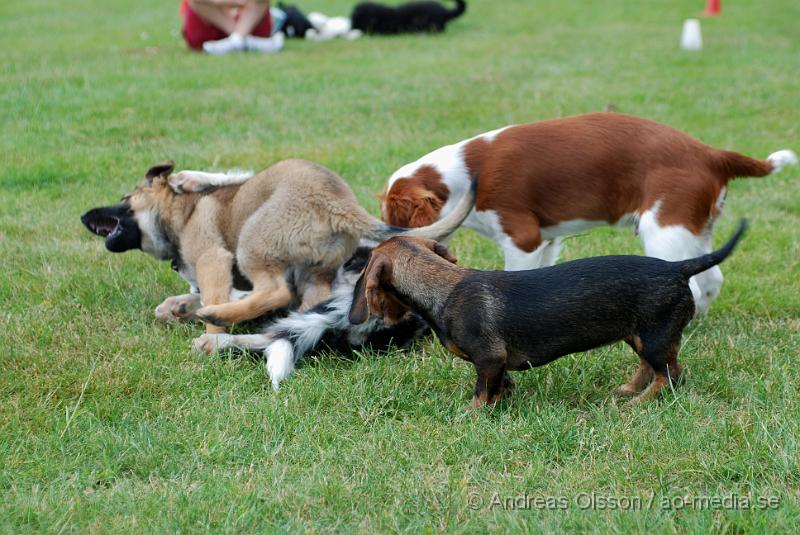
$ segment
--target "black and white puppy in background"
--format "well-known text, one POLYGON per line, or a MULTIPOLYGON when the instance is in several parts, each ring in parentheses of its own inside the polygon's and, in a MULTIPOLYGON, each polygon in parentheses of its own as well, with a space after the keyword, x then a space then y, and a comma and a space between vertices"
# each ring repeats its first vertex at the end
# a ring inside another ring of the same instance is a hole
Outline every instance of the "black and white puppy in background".
POLYGON ((352 29, 361 31, 367 34, 393 34, 423 32, 444 32, 447 23, 463 14, 466 9, 466 3, 462 0, 455 0, 456 6, 452 9, 448 9, 437 1, 420 1, 410 2, 396 6, 389 6, 372 2, 363 2, 356 5, 351 13, 352 29))
POLYGON ((308 30, 312 29, 313 25, 301 10, 297 6, 278 2, 278 8, 285 13, 286 19, 283 25, 282 30, 287 37, 304 38, 308 30))
POLYGON ((352 303, 355 284, 370 256, 373 246, 360 246, 354 254, 337 272, 330 297, 307 311, 294 311, 279 319, 271 319, 259 329, 260 333, 240 335, 222 334, 205 334, 193 342, 195 350, 211 354, 230 348, 263 353, 266 359, 265 365, 274 389, 278 391, 279 383, 291 375, 296 365, 304 356, 327 349, 345 353, 361 347, 369 347, 380 350, 390 346, 405 347, 429 332, 428 324, 414 312, 405 315, 397 322, 390 325, 385 324, 382 318, 373 317, 361 325, 351 325, 348 316, 352 303))

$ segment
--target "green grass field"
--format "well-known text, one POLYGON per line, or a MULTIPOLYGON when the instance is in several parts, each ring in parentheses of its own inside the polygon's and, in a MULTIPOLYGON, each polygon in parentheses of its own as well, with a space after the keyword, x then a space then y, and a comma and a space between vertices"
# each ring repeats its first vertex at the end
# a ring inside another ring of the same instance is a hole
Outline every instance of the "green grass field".
MULTIPOLYGON (((290 41, 280 55, 214 58, 188 52, 180 39, 177 1, 7 0, 0 5, 0 250, 2 319, 0 369, 0 533, 95 533, 331 531, 364 532, 566 532, 751 533, 789 531, 800 523, 800 371, 800 172, 797 167, 768 178, 734 181, 714 243, 725 241, 742 215, 751 219, 751 232, 723 267, 727 280, 709 315, 686 331, 680 359, 688 373, 686 385, 645 406, 623 411, 614 391, 632 372, 638 360, 621 344, 569 357, 517 376, 517 394, 474 419, 466 413, 475 371, 430 338, 405 351, 357 354, 352 360, 327 355, 308 361, 275 394, 261 365, 246 359, 203 357, 190 352, 190 340, 202 332, 200 325, 165 326, 154 321, 153 309, 165 296, 183 292, 186 286, 169 268, 138 252, 114 256, 79 224, 79 215, 89 207, 116 202, 154 162, 172 157, 180 168, 258 168, 285 157, 307 157, 341 173, 370 212, 378 213, 377 195, 393 170, 435 148, 502 125, 600 110, 607 104, 678 127, 710 144, 762 157, 779 148, 800 149, 800 6, 796 1, 724 2, 722 17, 702 20, 706 50, 690 54, 677 49, 682 20, 700 14, 704 1, 588 2, 470 0, 467 15, 443 34, 322 43, 290 41)), ((632 231, 603 229, 566 240, 564 259, 642 251, 632 231)), ((501 255, 489 241, 461 230, 451 246, 465 266, 501 268, 501 255)), ((355 0, 302 0, 303 10, 346 15, 355 0)))

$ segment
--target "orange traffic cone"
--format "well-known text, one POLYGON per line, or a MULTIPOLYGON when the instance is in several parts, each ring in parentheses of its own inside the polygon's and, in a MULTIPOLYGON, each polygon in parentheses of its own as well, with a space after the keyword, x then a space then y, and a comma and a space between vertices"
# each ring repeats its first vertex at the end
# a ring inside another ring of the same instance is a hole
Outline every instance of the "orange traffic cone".
POLYGON ((721 14, 721 0, 707 0, 705 11, 705 16, 715 16, 721 14))

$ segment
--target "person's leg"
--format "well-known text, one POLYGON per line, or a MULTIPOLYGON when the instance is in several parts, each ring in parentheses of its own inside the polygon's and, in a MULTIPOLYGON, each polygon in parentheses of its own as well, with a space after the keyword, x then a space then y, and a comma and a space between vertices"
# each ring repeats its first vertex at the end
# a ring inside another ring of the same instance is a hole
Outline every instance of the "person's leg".
MULTIPOLYGON (((244 37, 245 36, 253 34, 256 27, 262 24, 262 21, 266 16, 269 21, 269 6, 270 4, 268 0, 249 0, 242 9, 236 22, 234 27, 230 33, 236 33, 244 37)), ((266 37, 270 36, 267 33, 266 37)))
POLYGON ((216 27, 227 35, 229 35, 235 31, 237 22, 232 15, 229 8, 218 5, 201 2, 194 0, 188 0, 190 10, 206 22, 216 27))
POLYGON ((190 48, 197 50, 202 50, 203 43, 220 39, 226 37, 233 28, 235 22, 233 18, 226 13, 218 11, 217 7, 206 4, 197 3, 193 0, 189 0, 182 10, 184 22, 182 33, 187 44, 190 48), (204 16, 211 18, 220 23, 220 27, 207 20, 204 16), (217 11, 212 15, 205 9, 210 7, 217 11), (224 17, 225 21, 221 20, 220 16, 224 17), (202 16, 198 11, 206 14, 202 16), (227 31, 221 29, 227 27, 227 31))
POLYGON ((266 52, 275 52, 280 51, 283 47, 284 41, 284 37, 282 33, 277 33, 272 36, 272 20, 269 8, 269 1, 265 0, 252 0, 252 4, 257 6, 261 3, 261 7, 253 10, 252 16, 244 10, 239 17, 238 23, 241 27, 242 31, 249 28, 248 34, 245 37, 245 43, 247 50, 251 51, 266 52), (261 18, 256 18, 259 14, 261 18))
POLYGON ((248 50, 262 52, 278 52, 283 46, 283 35, 277 35, 270 38, 271 30, 271 23, 268 0, 248 0, 240 12, 232 30, 227 38, 216 41, 205 43, 202 48, 208 53, 220 55, 242 50, 248 50))

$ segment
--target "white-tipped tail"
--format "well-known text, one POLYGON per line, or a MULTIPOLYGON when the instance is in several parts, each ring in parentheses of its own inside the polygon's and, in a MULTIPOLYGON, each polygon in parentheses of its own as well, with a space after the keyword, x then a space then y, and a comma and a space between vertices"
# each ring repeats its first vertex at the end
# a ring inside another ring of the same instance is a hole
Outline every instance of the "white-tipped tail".
POLYGON ((290 376, 293 372, 295 368, 294 361, 294 353, 292 344, 287 339, 278 339, 267 347, 265 351, 267 361, 266 366, 267 372, 271 379, 273 390, 278 391, 280 382, 290 376))
POLYGON ((772 174, 779 172, 785 167, 791 165, 798 165, 798 157, 792 150, 780 150, 769 155, 767 159, 773 166, 772 174))

